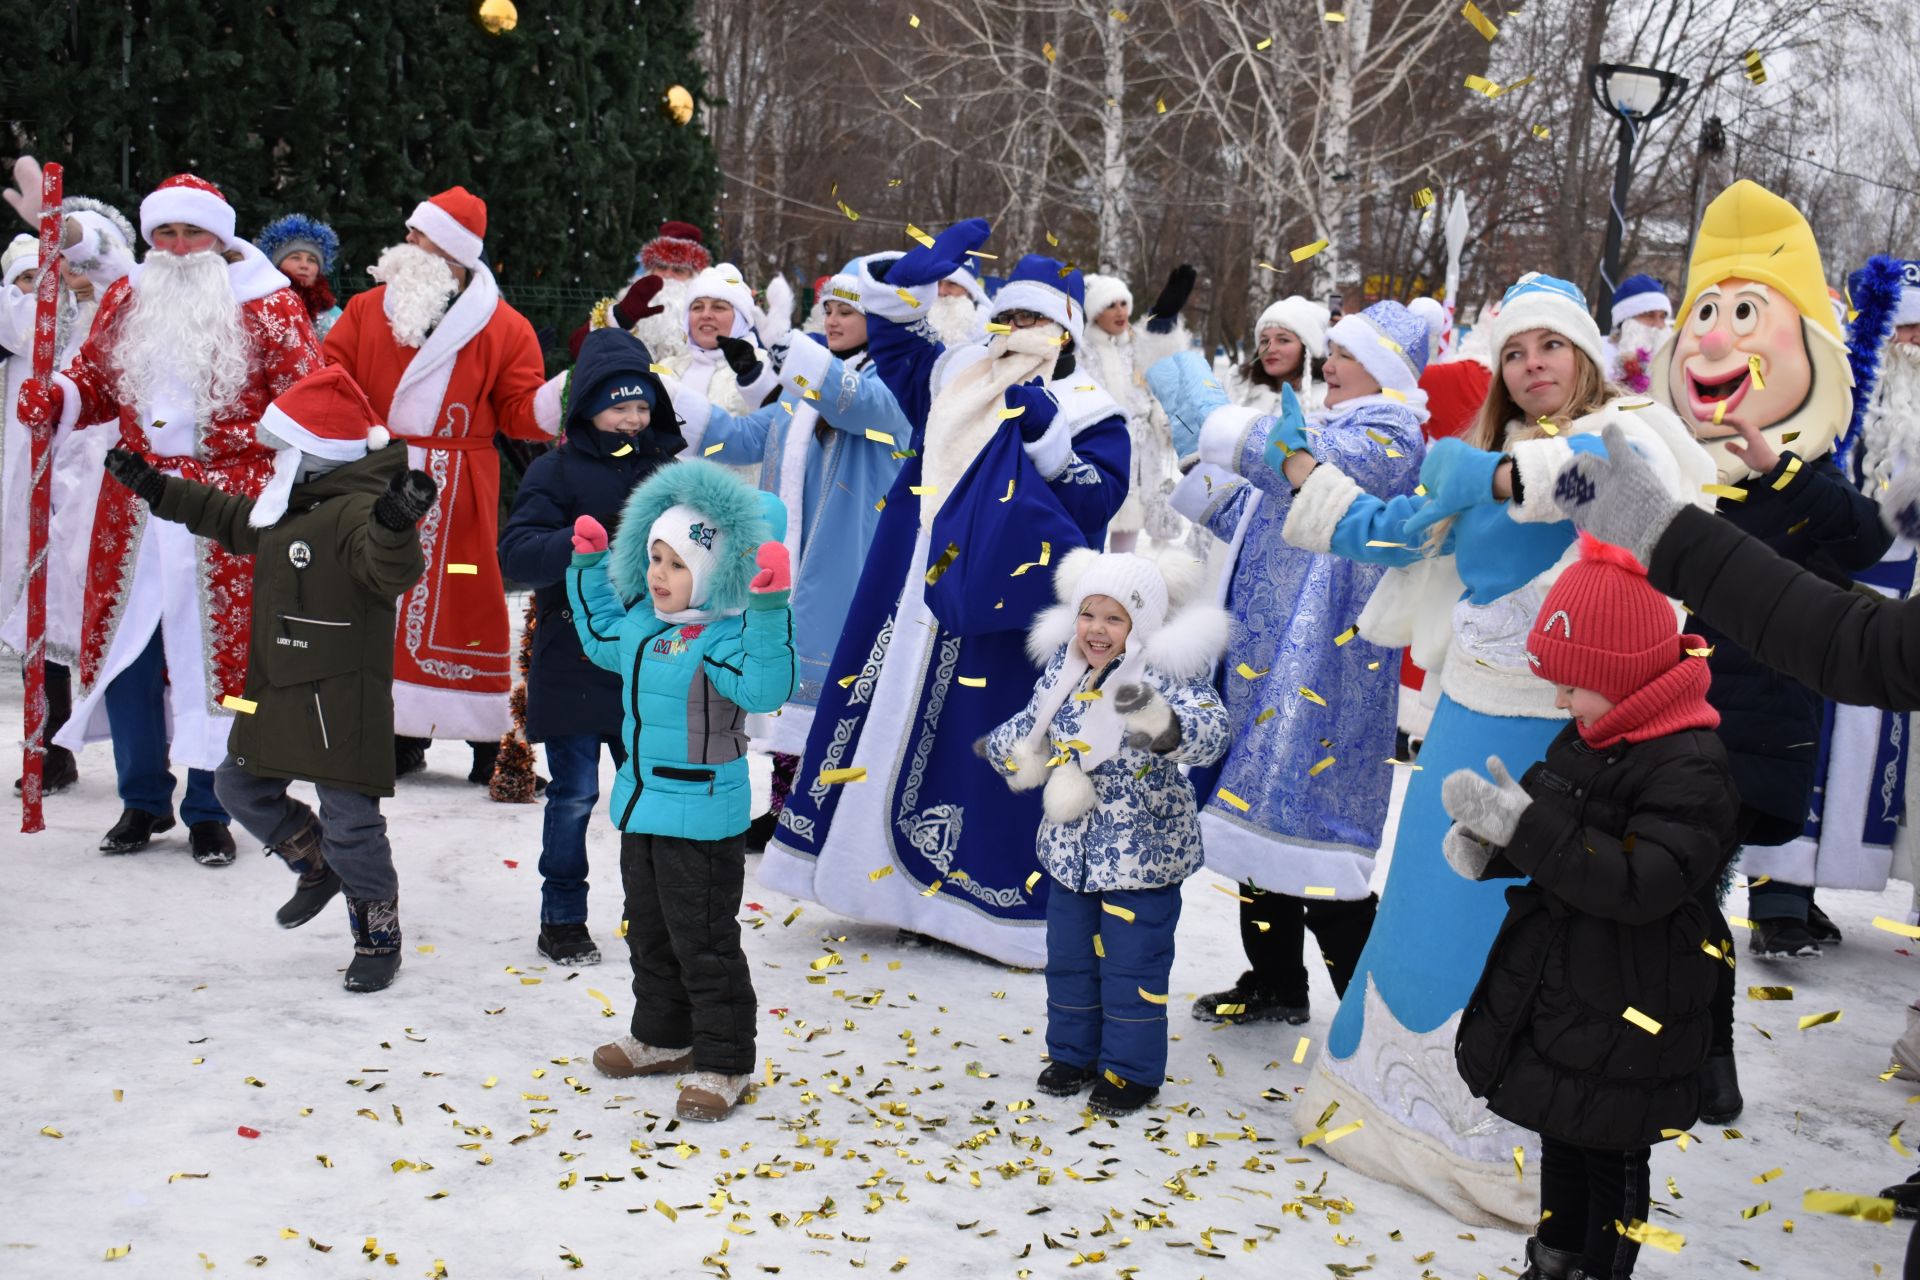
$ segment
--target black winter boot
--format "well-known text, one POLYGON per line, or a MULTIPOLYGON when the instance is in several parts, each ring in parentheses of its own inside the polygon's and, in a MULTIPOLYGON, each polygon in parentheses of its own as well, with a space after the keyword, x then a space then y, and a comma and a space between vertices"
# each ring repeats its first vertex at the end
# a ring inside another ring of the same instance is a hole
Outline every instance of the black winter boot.
POLYGON ((111 855, 120 855, 136 852, 147 847, 153 836, 169 830, 176 824, 172 815, 157 815, 133 808, 125 808, 116 823, 103 838, 99 846, 100 852, 111 855))
POLYGON ((345 973, 344 988, 352 992, 372 992, 382 990, 391 984, 401 963, 400 947, 402 936, 397 913, 397 900, 369 900, 348 898, 347 902, 350 926, 355 940, 355 956, 345 973))
POLYGON ((1253 970, 1243 972, 1230 989, 1199 996, 1192 1005, 1192 1016, 1197 1020, 1218 1023, 1281 1021, 1296 1025, 1303 1024, 1310 1020, 1310 1008, 1305 1000, 1295 1005, 1283 999, 1279 993, 1259 982, 1253 970))
POLYGON ((1788 917, 1754 919, 1750 940, 1750 951, 1757 956, 1770 959, 1790 959, 1819 958, 1823 954, 1821 944, 1810 930, 1808 922, 1788 917))
POLYGON ((1158 1095, 1159 1087, 1140 1082, 1121 1082, 1116 1084, 1114 1079, 1103 1075, 1094 1085, 1089 1101, 1090 1109, 1100 1115, 1114 1117, 1132 1114, 1151 1104, 1158 1095))
POLYGON ((597 964, 601 961, 601 952, 591 936, 586 925, 581 923, 543 923, 537 941, 537 949, 541 955, 559 965, 574 967, 597 964))
POLYGON ((472 749, 473 762, 468 777, 469 782, 485 786, 491 784, 500 750, 498 739, 493 741, 473 741, 468 744, 472 749))
MULTIPOLYGON (((56 794, 73 786, 78 780, 77 764, 73 753, 65 747, 47 746, 42 765, 42 796, 56 794)), ((18 795, 22 789, 22 779, 15 779, 14 792, 18 795)))
MULTIPOLYGON (((1843 941, 1843 935, 1840 929, 1815 902, 1809 901, 1806 928, 1815 941, 1823 947, 1840 945, 1843 941)), ((48 768, 52 765, 52 749, 48 751, 48 768)))
POLYGON ((1094 1069, 1055 1061, 1048 1064, 1039 1075, 1035 1085, 1039 1090, 1052 1096, 1063 1097, 1075 1096, 1100 1077, 1094 1069))
POLYGON ((405 737, 396 735, 394 739, 396 770, 396 778, 423 770, 426 765, 426 752, 431 740, 421 738, 405 737))
POLYGON ((189 824, 190 853, 198 864, 210 867, 230 866, 235 859, 236 847, 226 824, 211 819, 189 824))
POLYGON ((1701 1123, 1716 1126, 1731 1124, 1742 1113, 1744 1102, 1739 1086, 1733 1052, 1711 1052, 1698 1074, 1699 1102, 1699 1119, 1701 1123))
POLYGON ((281 928, 290 929, 306 923, 319 913, 342 887, 342 880, 325 861, 322 850, 322 831, 316 818, 308 809, 303 827, 290 837, 263 851, 279 856, 299 878, 294 895, 276 911, 276 921, 281 928))
POLYGON ((1526 1258, 1528 1266, 1521 1274, 1521 1280, 1575 1280, 1584 1274, 1579 1268, 1584 1256, 1578 1252, 1556 1249, 1545 1245, 1534 1236, 1526 1240, 1526 1258))

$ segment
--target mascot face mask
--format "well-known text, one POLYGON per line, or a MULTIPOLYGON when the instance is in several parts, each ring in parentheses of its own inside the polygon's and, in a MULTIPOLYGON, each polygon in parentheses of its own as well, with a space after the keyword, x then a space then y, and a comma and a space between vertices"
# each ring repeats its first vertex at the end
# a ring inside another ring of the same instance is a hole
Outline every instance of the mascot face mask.
POLYGON ((1755 475, 1742 458, 1724 446, 1746 427, 1760 429, 1774 449, 1813 459, 1829 452, 1851 418, 1851 371, 1829 301, 1817 246, 1803 217, 1792 206, 1753 183, 1742 180, 1711 202, 1703 219, 1689 273, 1686 301, 1672 335, 1655 358, 1650 389, 1675 411, 1712 456, 1721 483, 1737 483, 1755 475))

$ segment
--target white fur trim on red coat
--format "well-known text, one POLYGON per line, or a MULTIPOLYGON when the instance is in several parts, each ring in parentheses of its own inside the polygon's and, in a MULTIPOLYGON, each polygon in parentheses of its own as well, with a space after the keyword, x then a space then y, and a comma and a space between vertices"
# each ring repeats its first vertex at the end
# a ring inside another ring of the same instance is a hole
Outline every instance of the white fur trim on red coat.
POLYGON ((1336 528, 1362 490, 1358 484, 1332 464, 1320 463, 1294 496, 1282 529, 1283 538, 1291 545, 1309 551, 1324 553, 1331 550, 1331 539, 1336 528))
POLYGON ((572 370, 566 370, 545 382, 536 394, 533 403, 534 416, 539 427, 550 435, 558 435, 564 425, 562 413, 566 387, 572 370))

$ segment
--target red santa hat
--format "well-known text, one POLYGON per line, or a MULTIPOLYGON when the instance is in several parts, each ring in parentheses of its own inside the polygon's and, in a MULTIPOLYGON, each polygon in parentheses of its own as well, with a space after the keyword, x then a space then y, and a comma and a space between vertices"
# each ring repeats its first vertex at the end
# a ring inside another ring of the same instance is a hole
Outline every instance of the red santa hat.
POLYGON ((361 388, 342 366, 329 365, 301 379, 272 402, 263 413, 257 428, 263 435, 270 434, 281 446, 297 448, 305 454, 338 462, 355 461, 386 446, 391 439, 361 388))
POLYGON ((165 179, 142 202, 140 209, 140 228, 142 237, 151 245, 154 232, 158 227, 172 223, 184 223, 214 233, 224 247, 230 247, 235 235, 236 217, 233 208, 215 185, 191 173, 183 173, 165 179))
POLYGON ((462 186, 455 186, 420 203, 407 220, 406 225, 423 233, 456 262, 470 270, 480 266, 487 219, 485 202, 462 186))
POLYGON ((704 246, 702 233, 697 226, 684 222, 670 220, 662 223, 656 237, 643 245, 639 253, 639 263, 643 272, 654 272, 668 267, 695 272, 703 271, 712 265, 710 253, 704 246))

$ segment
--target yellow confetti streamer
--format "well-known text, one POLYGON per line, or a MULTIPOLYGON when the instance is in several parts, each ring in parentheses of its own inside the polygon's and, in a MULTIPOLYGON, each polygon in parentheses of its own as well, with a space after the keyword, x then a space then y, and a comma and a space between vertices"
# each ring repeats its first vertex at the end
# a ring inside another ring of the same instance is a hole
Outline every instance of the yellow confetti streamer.
POLYGON ((1882 916, 1876 916, 1872 922, 1873 927, 1910 939, 1920 940, 1920 926, 1911 925, 1882 916))
POLYGON ((858 221, 861 216, 842 200, 836 200, 836 203, 841 212, 851 221, 858 221))
POLYGON ((1842 1016, 1842 1010, 1833 1010, 1828 1012, 1803 1016, 1798 1021, 1799 1030, 1804 1031, 1816 1026, 1837 1022, 1842 1016))
POLYGON ((841 688, 849 688, 859 677, 859 673, 853 673, 839 679, 837 682, 841 688))
POLYGON ((1343 23, 1347 20, 1344 12, 1336 11, 1328 11, 1322 14, 1323 22, 1330 23, 1343 23))
POLYGON ((108 1247, 105 1251, 103 1260, 115 1260, 129 1256, 133 1246, 129 1243, 125 1245, 108 1247))
POLYGON ((1294 249, 1290 251, 1290 258, 1296 264, 1309 260, 1329 247, 1329 241, 1323 238, 1294 249))
POLYGON ((710 457, 723 450, 725 446, 725 442, 720 442, 706 447, 703 451, 703 456, 710 457))
POLYGON ((1524 1175, 1524 1165, 1525 1155, 1524 1148, 1515 1145, 1512 1149, 1512 1156, 1516 1174, 1516 1180, 1521 1180, 1524 1175))
POLYGON ((879 868, 869 873, 869 878, 870 882, 877 882, 881 879, 893 874, 895 867, 888 865, 879 868))
POLYGON ((1105 958, 1106 954, 1102 938, 1100 934, 1096 933, 1092 938, 1094 954, 1099 958, 1105 958))
POLYGON ((1255 46, 1255 51, 1264 51, 1272 46, 1274 42, 1273 37, 1267 37, 1258 42, 1255 46))
POLYGON ((1094 689, 1074 693, 1073 701, 1087 702, 1103 700, 1105 691, 1098 689, 1094 689))
POLYGON ((938 486, 924 485, 909 485, 909 492, 917 496, 923 497, 936 495, 939 491, 938 486))
POLYGON ((866 767, 852 767, 848 768, 823 769, 817 777, 821 785, 836 785, 867 780, 867 771, 866 767))
POLYGON ((1264 723, 1278 714, 1277 708, 1268 708, 1261 711, 1256 717, 1254 723, 1256 726, 1264 723))
POLYGON ((960 550, 957 544, 951 542, 935 563, 926 570, 926 583, 930 586, 936 584, 958 557, 960 550))
POLYGON ((1016 480, 1010 477, 1007 492, 998 502, 1003 503, 1009 502, 1014 495, 1016 480))
POLYGON ((611 457, 622 457, 634 451, 632 445, 623 443, 620 447, 612 451, 611 457))
POLYGON ((663 1199, 657 1199, 653 1207, 671 1221, 677 1222, 677 1211, 663 1199))
POLYGON ((1616 1230, 1627 1239, 1672 1253, 1678 1253, 1685 1244, 1685 1237, 1680 1233, 1654 1226, 1638 1219, 1623 1225, 1616 1220, 1616 1230))
POLYGON ((1435 197, 1431 187, 1424 187, 1413 193, 1413 206, 1418 209, 1424 209, 1431 208, 1435 202, 1435 197))
POLYGON ((1750 49, 1743 55, 1742 60, 1746 77, 1755 85, 1764 85, 1767 80, 1767 75, 1761 55, 1757 50, 1750 49))
POLYGON ((225 708, 241 714, 254 714, 257 710, 257 702, 233 695, 225 695, 221 701, 221 705, 225 708))
POLYGON ((1911 1159, 1913 1154, 1900 1138, 1900 1131, 1904 1124, 1904 1119, 1895 1123, 1889 1134, 1888 1141, 1893 1149, 1904 1158, 1911 1159))
POLYGON ((1338 1140, 1355 1132, 1364 1127, 1364 1121, 1357 1119, 1349 1123, 1326 1133, 1324 1140, 1326 1145, 1330 1145, 1338 1140))
POLYGON ((1292 1056, 1292 1061, 1295 1065, 1304 1063, 1311 1043, 1311 1037, 1303 1035, 1299 1038, 1292 1056))
POLYGON ((1300 686, 1298 690, 1299 694, 1310 702, 1322 707, 1327 707, 1328 703, 1323 697, 1313 690, 1305 686, 1300 686))
POLYGON ((1057 56, 1057 51, 1054 45, 1050 42, 1043 42, 1041 52, 1046 61, 1050 64, 1055 63, 1057 56))
POLYGON ((1042 541, 1040 555, 1036 561, 1025 563, 1017 567, 1009 576, 1021 576, 1030 569, 1037 567, 1045 567, 1050 563, 1051 545, 1050 541, 1042 541))
POLYGON ((896 440, 894 436, 886 432, 870 428, 865 431, 865 438, 872 441, 890 446, 896 445, 896 440))
POLYGON ((1151 993, 1141 986, 1136 988, 1140 998, 1157 1005, 1166 1005, 1170 999, 1166 993, 1159 994, 1151 993))
POLYGON ((1357 625, 1349 627, 1334 638, 1335 647, 1344 646, 1359 635, 1357 625))
POLYGON ((1500 92, 1500 85, 1476 74, 1468 74, 1463 81, 1466 87, 1482 94, 1490 99, 1497 97, 1500 92))
POLYGON ((1336 757, 1328 756, 1317 762, 1308 769, 1307 777, 1316 777, 1335 763, 1336 757))
POLYGON ((1532 126, 1531 131, 1534 138, 1538 140, 1549 140, 1551 136, 1551 130, 1549 126, 1544 124, 1537 124, 1532 126))
POLYGON ((933 238, 914 224, 909 223, 904 228, 906 235, 925 247, 932 248, 935 242, 933 238))
POLYGON ((1156 114, 1165 114, 1168 108, 1163 96, 1156 99, 1156 114))
POLYGON ((1218 798, 1242 813, 1250 811, 1251 804, 1225 788, 1221 788, 1216 793, 1218 798))
POLYGON ((1750 1180, 1756 1185, 1763 1185, 1783 1175, 1785 1169, 1777 1167, 1755 1176, 1750 1180))
POLYGON ((669 366, 655 362, 650 364, 649 371, 657 376, 675 376, 673 371, 669 366))
POLYGON ((1629 1022, 1650 1034, 1658 1035, 1662 1028, 1661 1023, 1629 1005, 1623 1012, 1622 1016, 1629 1022))
POLYGON ((1765 391, 1765 384, 1761 369, 1761 358, 1757 355, 1749 355, 1748 360, 1749 375, 1755 390, 1765 391))
POLYGON ((1336 891, 1334 887, 1309 885, 1303 888, 1303 895, 1310 897, 1336 897, 1336 891))
POLYGON ((969 677, 963 676, 958 678, 958 683, 963 686, 973 688, 985 688, 988 680, 984 677, 969 677))
POLYGON ((1467 0, 1462 10, 1462 14, 1470 25, 1485 39, 1490 42, 1497 38, 1498 30, 1494 23, 1486 16, 1472 0, 1467 0))
POLYGON ((44 1126, 38 1131, 44 1136, 55 1139, 63 1139, 65 1135, 61 1131, 51 1126, 44 1126))
POLYGON ((1042 872, 1036 871, 1029 874, 1025 882, 1025 890, 1030 893, 1035 888, 1042 878, 1042 872))
POLYGON ((1710 483, 1701 486, 1701 490, 1708 495, 1726 499, 1731 501, 1742 502, 1747 501, 1747 495, 1745 491, 1732 486, 1715 483, 1710 483))
POLYGON ((929 897, 936 896, 940 890, 944 882, 942 879, 936 879, 930 886, 921 892, 920 896, 925 897, 929 897))
POLYGON ((1113 915, 1128 923, 1135 922, 1135 913, 1130 909, 1122 907, 1103 901, 1102 906, 1103 912, 1113 915))
POLYGON ((1747 993, 1750 999, 1765 1001, 1785 1000, 1789 1001, 1793 999, 1793 988, 1789 986, 1749 986, 1747 993))
POLYGON ((909 14, 909 26, 916 29, 920 26, 920 20, 917 15, 909 14))
POLYGON ((1243 679, 1252 680, 1257 679, 1268 673, 1268 669, 1254 670, 1248 663, 1242 662, 1235 667, 1236 673, 1243 679))
POLYGON ((1894 1202, 1889 1198, 1808 1189, 1803 1196, 1803 1210, 1852 1217, 1871 1222, 1888 1223, 1893 1219, 1894 1202))

